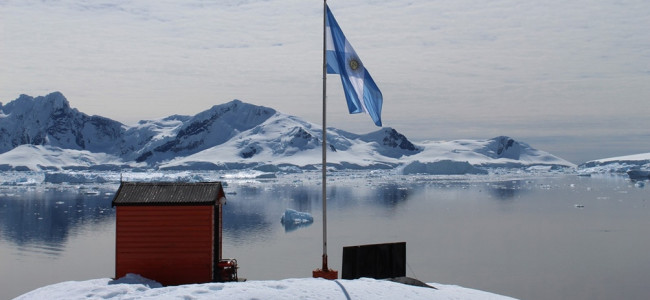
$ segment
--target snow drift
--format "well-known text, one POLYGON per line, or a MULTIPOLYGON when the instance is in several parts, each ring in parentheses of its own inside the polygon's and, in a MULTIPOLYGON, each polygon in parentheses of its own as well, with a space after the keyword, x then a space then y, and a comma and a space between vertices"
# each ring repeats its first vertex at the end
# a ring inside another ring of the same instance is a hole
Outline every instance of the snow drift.
POLYGON ((130 275, 122 279, 112 280, 107 278, 82 281, 69 281, 43 287, 19 296, 14 300, 49 299, 428 299, 432 300, 439 299, 513 299, 504 296, 457 286, 432 283, 437 289, 407 285, 389 281, 369 279, 365 278, 356 280, 338 280, 332 281, 321 279, 306 278, 300 279, 288 279, 273 281, 251 281, 239 283, 211 283, 161 287, 158 283, 136 275, 130 275))

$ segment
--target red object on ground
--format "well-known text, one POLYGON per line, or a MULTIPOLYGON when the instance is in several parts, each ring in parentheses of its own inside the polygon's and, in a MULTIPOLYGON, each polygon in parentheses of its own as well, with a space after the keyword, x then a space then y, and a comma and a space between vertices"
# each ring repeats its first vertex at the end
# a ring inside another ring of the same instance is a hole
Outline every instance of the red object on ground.
POLYGON ((323 254, 322 259, 322 267, 321 269, 317 269, 313 271, 313 278, 322 278, 330 280, 334 280, 338 279, 338 271, 334 270, 328 268, 328 259, 326 254, 323 254))
POLYGON ((217 281, 224 282, 234 282, 238 281, 237 268, 238 268, 236 259, 221 259, 218 264, 219 274, 219 278, 217 278, 217 281))
POLYGON ((325 270, 319 269, 317 269, 313 271, 313 278, 322 278, 330 280, 334 280, 338 279, 338 271, 329 269, 325 270))

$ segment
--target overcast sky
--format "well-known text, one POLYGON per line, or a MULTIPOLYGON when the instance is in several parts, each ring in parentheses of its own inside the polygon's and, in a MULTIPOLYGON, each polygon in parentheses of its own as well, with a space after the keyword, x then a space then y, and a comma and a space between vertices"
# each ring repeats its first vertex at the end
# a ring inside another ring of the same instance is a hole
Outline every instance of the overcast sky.
MULTIPOLYGON (((507 135, 574 162, 650 151, 650 0, 613 1, 429 0, 329 0, 334 16, 384 95, 383 125, 395 128, 414 141, 483 138, 507 135)), ((192 115, 233 99, 266 106, 320 125, 322 93, 322 0, 173 0, 141 1, 63 0, 59 1, 1 0, 0 5, 0 102, 7 103, 22 94, 39 96, 60 90, 75 108, 90 115, 100 115, 131 125, 139 120, 160 118, 174 114, 192 115)), ((367 115, 348 115, 338 75, 328 75, 328 126, 364 134, 377 129, 367 115)))

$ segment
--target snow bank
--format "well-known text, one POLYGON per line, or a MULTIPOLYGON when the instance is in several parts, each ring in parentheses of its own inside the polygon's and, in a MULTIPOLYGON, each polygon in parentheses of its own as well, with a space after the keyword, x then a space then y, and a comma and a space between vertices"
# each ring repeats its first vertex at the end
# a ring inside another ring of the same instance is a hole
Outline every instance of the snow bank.
POLYGON ((272 281, 252 281, 237 283, 213 283, 160 287, 156 288, 155 282, 133 276, 125 280, 98 279, 83 281, 70 281, 47 286, 35 290, 15 298, 16 300, 45 299, 196 299, 434 299, 513 299, 507 297, 477 290, 469 289, 457 286, 433 283, 428 284, 438 289, 412 286, 388 281, 370 279, 346 280, 337 280, 333 281, 309 278, 272 281))

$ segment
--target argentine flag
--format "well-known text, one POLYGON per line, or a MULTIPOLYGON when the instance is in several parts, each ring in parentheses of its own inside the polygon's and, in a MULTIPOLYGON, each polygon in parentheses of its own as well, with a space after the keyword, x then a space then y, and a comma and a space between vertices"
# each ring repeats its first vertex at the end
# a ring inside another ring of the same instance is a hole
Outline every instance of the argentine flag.
POLYGON ((328 74, 340 74, 341 79, 350 114, 356 113, 367 112, 377 126, 382 126, 381 115, 383 100, 382 94, 367 71, 351 45, 347 40, 331 12, 328 6, 326 6, 326 65, 328 74))

